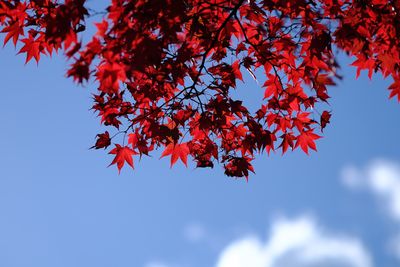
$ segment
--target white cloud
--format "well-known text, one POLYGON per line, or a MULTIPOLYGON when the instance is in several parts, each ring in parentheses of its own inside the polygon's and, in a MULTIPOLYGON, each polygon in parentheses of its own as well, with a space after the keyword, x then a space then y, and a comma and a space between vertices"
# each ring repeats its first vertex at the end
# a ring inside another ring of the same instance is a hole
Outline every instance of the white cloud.
MULTIPOLYGON (((359 168, 352 166, 350 166, 344 169, 342 175, 342 179, 345 185, 352 189, 362 189, 370 191, 373 194, 380 200, 390 216, 396 223, 400 222, 400 165, 386 160, 375 160, 363 168, 359 168)), ((400 259, 400 232, 388 241, 388 251, 399 259, 400 259)))
POLYGON ((366 189, 378 196, 387 208, 392 218, 400 222, 400 165, 384 160, 376 160, 363 169, 359 169, 353 166, 350 166, 344 169, 342 175, 342 179, 345 185, 353 189, 366 189))
POLYGON ((301 267, 311 266, 372 267, 371 258, 362 244, 358 239, 350 237, 332 235, 327 233, 320 228, 311 217, 305 216, 294 220, 280 219, 273 223, 268 241, 264 243, 258 238, 254 236, 248 236, 234 242, 227 246, 222 252, 219 257, 216 267, 301 267))
POLYGON ((361 187, 364 185, 362 175, 360 172, 360 170, 353 166, 346 166, 342 171, 342 176, 341 174, 342 180, 342 182, 348 187, 352 189, 356 189, 361 187))

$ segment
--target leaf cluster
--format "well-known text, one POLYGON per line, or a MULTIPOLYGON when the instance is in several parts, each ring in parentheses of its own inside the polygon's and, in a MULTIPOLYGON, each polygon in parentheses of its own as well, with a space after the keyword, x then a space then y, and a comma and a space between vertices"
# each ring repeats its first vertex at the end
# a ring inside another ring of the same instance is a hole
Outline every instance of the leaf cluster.
POLYGON ((356 67, 358 74, 366 69, 370 78, 375 71, 395 79, 389 88, 391 97, 400 98, 400 12, 400 1, 380 0, 171 0, 160 1, 140 0, 112 0, 101 19, 96 23, 97 31, 88 43, 83 44, 78 36, 85 28, 85 20, 90 14, 85 0, 33 0, 29 1, 3 0, 0 4, 0 31, 5 34, 5 43, 12 41, 14 45, 21 44, 19 52, 26 55, 26 63, 33 59, 39 61, 42 55, 51 55, 53 51, 63 50, 66 56, 72 63, 66 74, 80 84, 94 78, 98 86, 93 96, 93 107, 102 122, 110 130, 99 134, 94 149, 106 148, 114 142, 110 154, 116 155, 111 164, 116 164, 119 170, 127 163, 133 167, 133 158, 148 155, 157 148, 163 149, 162 157, 171 156, 171 167, 180 159, 186 166, 188 157, 199 167, 213 167, 216 162, 224 166, 226 176, 246 177, 254 171, 251 162, 257 154, 281 149, 282 153, 299 147, 306 153, 316 149, 316 141, 330 120, 331 114, 326 108, 329 97, 328 89, 340 77, 337 72, 339 67, 335 59, 334 49, 341 50, 356 58, 352 65, 356 67), (240 100, 232 98, 238 82, 243 80, 243 71, 249 72, 254 79, 261 82, 260 90, 264 92, 263 102, 254 113, 240 100), (123 136, 118 143, 116 136, 123 136), (111 137, 109 131, 115 131, 111 137))

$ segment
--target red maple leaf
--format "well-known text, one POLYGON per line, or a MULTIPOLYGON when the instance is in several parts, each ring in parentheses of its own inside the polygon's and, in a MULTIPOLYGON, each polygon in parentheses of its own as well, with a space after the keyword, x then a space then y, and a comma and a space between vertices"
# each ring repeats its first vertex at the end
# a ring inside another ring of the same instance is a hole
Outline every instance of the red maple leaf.
POLYGON ((393 98, 393 97, 397 96, 397 99, 400 103, 400 80, 394 80, 396 81, 389 86, 389 90, 391 90, 389 98, 393 98))
POLYGON ((327 111, 325 111, 321 114, 320 122, 321 128, 321 132, 326 126, 326 125, 330 123, 331 113, 327 111))
POLYGON ((176 162, 179 158, 187 167, 187 157, 189 153, 189 149, 187 143, 178 144, 170 143, 171 144, 167 145, 164 151, 161 156, 161 158, 166 156, 171 155, 171 162, 170 166, 172 167, 176 162))
POLYGON ((111 143, 111 139, 110 138, 109 133, 107 130, 106 132, 102 134, 98 134, 97 136, 98 138, 94 146, 90 147, 93 148, 98 149, 102 148, 106 149, 111 143))
POLYGON ((295 148, 299 146, 300 146, 303 151, 307 154, 308 154, 308 148, 310 148, 313 150, 317 151, 315 142, 314 141, 320 138, 320 136, 316 134, 311 130, 303 132, 297 137, 297 141, 295 147, 295 148))
POLYGON ((122 146, 118 144, 116 144, 114 149, 113 149, 108 153, 111 154, 115 154, 115 157, 109 166, 116 164, 117 164, 118 171, 120 172, 126 161, 132 168, 134 168, 133 159, 133 155, 134 155, 138 154, 135 151, 130 148, 126 146, 122 146))
POLYGON ((4 28, 1 32, 7 32, 7 34, 4 40, 4 46, 12 37, 14 46, 16 46, 18 40, 20 36, 20 35, 24 35, 24 31, 22 26, 21 26, 16 22, 11 25, 4 28))
POLYGON ((35 58, 36 62, 38 63, 40 59, 40 42, 35 41, 33 37, 31 36, 28 38, 26 38, 21 40, 24 44, 24 46, 22 47, 18 53, 18 54, 22 53, 26 53, 26 60, 25 64, 29 62, 32 58, 35 58))
POLYGON ((361 70, 368 69, 368 75, 369 79, 373 79, 372 78, 373 71, 375 67, 375 61, 372 59, 368 59, 363 56, 356 60, 350 65, 358 67, 357 68, 356 78, 358 78, 360 75, 361 70))

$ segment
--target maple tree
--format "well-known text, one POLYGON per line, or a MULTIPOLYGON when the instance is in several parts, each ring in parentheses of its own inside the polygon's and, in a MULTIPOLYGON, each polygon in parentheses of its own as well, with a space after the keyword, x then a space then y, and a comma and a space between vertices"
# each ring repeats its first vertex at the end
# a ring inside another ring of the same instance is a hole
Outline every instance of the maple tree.
POLYGON ((125 163, 134 168, 133 157, 147 155, 159 147, 163 150, 161 157, 170 157, 172 167, 179 159, 186 165, 189 156, 198 167, 213 167, 217 161, 224 166, 226 176, 246 177, 254 170, 251 163, 257 153, 300 148, 306 153, 317 148, 315 142, 329 122, 332 113, 323 109, 329 98, 328 89, 339 77, 335 51, 343 51, 356 59, 351 65, 357 67, 357 76, 366 69, 370 78, 376 72, 392 77, 393 83, 389 86, 390 98, 395 97, 400 100, 400 1, 396 0, 142 0, 111 0, 108 6, 96 23, 97 31, 87 42, 82 42, 79 35, 86 30, 85 20, 93 14, 85 0, 0 0, 0 29, 4 36, 4 44, 11 42, 19 47, 19 53, 26 55, 26 62, 33 60, 39 61, 42 55, 49 55, 61 49, 71 64, 66 74, 80 85, 93 78, 98 86, 93 96, 93 108, 101 118, 101 123, 109 127, 109 131, 98 134, 94 149, 106 148, 115 143, 109 153, 115 155, 111 165, 116 164, 119 171, 125 163), (254 113, 239 99, 235 99, 232 92, 243 78, 244 71, 262 84, 259 88, 265 92, 261 104, 254 113))

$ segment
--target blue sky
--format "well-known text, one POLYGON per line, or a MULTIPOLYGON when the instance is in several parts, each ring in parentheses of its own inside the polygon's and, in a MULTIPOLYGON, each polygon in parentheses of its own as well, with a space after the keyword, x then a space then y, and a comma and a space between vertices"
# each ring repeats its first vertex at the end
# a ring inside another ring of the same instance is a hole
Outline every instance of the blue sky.
MULTIPOLYGON (((390 82, 376 75, 370 82, 365 74, 355 81, 355 70, 346 66, 352 61, 341 58, 344 80, 331 89, 332 124, 325 130, 325 137, 318 141, 318 152, 308 156, 300 152, 259 156, 255 163, 256 175, 252 175, 248 183, 226 177, 219 167, 212 170, 185 168, 180 165, 170 169, 168 159, 146 158, 137 163, 135 171, 125 168, 119 176, 115 167, 106 168, 113 158, 102 152, 87 149, 94 144, 96 134, 102 130, 97 117, 90 111, 92 83, 83 89, 64 77, 68 65, 62 57, 43 58, 38 67, 32 62, 26 65, 23 56, 15 56, 16 50, 10 45, 0 50, 1 103, 0 108, 0 145, 2 149, 0 167, 0 267, 13 267, 113 266, 120 267, 225 267, 223 261, 229 262, 232 253, 246 259, 252 253, 240 256, 245 249, 254 252, 258 246, 263 248, 252 258, 268 256, 281 229, 300 229, 312 231, 311 237, 300 237, 297 248, 280 254, 280 266, 358 266, 352 260, 336 263, 334 257, 345 260, 363 253, 371 259, 371 266, 388 267, 399 266, 400 259, 396 253, 396 237, 400 232, 400 221, 392 207, 396 201, 397 171, 400 161, 399 125, 400 105, 393 100, 389 101, 387 87, 390 82), (293 262, 307 251, 305 244, 346 244, 360 253, 314 256, 302 265, 293 262), (375 168, 387 168, 390 177, 394 177, 384 191, 373 182, 382 178, 374 172, 375 168), (312 239, 320 242, 304 242, 312 239)), ((238 90, 260 90, 252 80, 242 86, 238 90)), ((269 267, 276 263, 254 263, 253 266, 269 267)))

